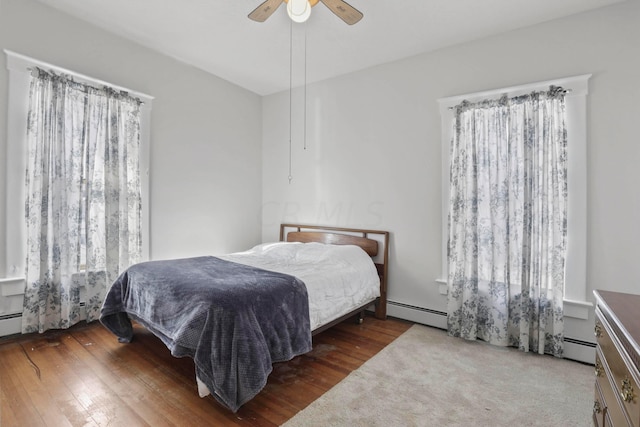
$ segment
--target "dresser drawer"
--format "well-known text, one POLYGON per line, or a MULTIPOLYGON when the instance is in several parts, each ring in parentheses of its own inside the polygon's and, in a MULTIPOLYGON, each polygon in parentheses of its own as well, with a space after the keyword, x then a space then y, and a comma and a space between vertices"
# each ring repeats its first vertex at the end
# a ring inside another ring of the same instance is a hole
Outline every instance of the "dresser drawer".
MULTIPOLYGON (((595 364, 596 376, 596 398, 599 403, 601 413, 596 415, 599 426, 610 425, 617 426, 631 426, 627 419, 616 395, 616 391, 612 388, 610 371, 605 358, 601 354, 601 349, 597 347, 596 354, 596 360, 595 364)), ((597 412, 597 408, 594 407, 594 412, 597 412)))
POLYGON ((596 381, 595 386, 595 391, 593 411, 592 417, 594 426, 599 427, 612 427, 614 426, 608 413, 605 401, 602 394, 598 381, 596 381))
MULTIPOLYGON (((596 309, 597 314, 596 327, 596 332, 598 347, 601 352, 599 361, 604 365, 606 373, 611 383, 610 387, 629 418, 630 424, 638 426, 640 421, 640 405, 638 397, 639 387, 633 375, 623 357, 624 351, 621 345, 612 336, 613 332, 602 314, 596 309)), ((610 398, 606 395, 603 383, 607 380, 603 379, 600 384, 609 409, 614 405, 615 401, 609 401, 610 398)), ((616 418, 612 412, 611 417, 614 425, 618 425, 617 416, 616 418)))
POLYGON ((593 419, 595 427, 602 427, 604 424, 604 416, 606 412, 606 406, 603 399, 600 388, 596 379, 596 381, 593 410, 593 419))

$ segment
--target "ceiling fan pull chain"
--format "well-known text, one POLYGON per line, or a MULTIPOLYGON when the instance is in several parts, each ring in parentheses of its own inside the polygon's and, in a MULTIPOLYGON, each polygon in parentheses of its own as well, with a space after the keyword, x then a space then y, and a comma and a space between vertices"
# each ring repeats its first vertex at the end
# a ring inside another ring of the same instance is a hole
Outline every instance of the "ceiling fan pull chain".
POLYGON ((289 99, 289 161, 289 171, 288 178, 289 184, 291 184, 292 178, 292 115, 292 72, 293 68, 292 61, 292 51, 293 25, 293 21, 290 21, 290 76, 289 99))
POLYGON ((304 29, 304 103, 303 112, 304 116, 303 120, 304 124, 304 130, 303 147, 305 151, 307 148, 307 27, 305 24, 304 29))

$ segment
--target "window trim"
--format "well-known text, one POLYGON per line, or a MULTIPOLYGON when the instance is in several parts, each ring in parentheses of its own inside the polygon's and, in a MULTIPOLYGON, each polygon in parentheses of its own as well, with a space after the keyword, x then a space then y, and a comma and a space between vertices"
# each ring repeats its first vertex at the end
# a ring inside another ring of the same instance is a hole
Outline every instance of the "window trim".
POLYGON ((567 90, 566 99, 568 146, 568 164, 567 168, 569 193, 568 198, 568 228, 565 297, 565 316, 588 320, 589 312, 593 305, 587 298, 586 264, 587 260, 587 127, 587 105, 588 83, 591 74, 580 75, 461 95, 438 99, 441 117, 442 181, 442 221, 441 250, 442 256, 441 275, 437 280, 441 294, 447 294, 447 251, 448 229, 449 187, 449 159, 452 125, 454 114, 453 107, 465 100, 472 102, 495 98, 505 95, 512 97, 536 91, 548 90, 551 85, 560 86, 567 90))
POLYGON ((28 100, 30 80, 30 69, 37 67, 72 76, 74 80, 96 86, 107 86, 119 91, 126 91, 132 96, 140 99, 143 103, 140 107, 140 148, 139 157, 142 203, 141 221, 142 243, 142 260, 150 260, 150 181, 149 177, 150 159, 150 126, 152 103, 154 97, 78 73, 5 49, 9 79, 7 134, 6 188, 5 201, 6 216, 5 223, 6 246, 0 256, 4 256, 5 273, 6 277, 24 280, 26 249, 25 237, 27 228, 24 223, 25 179, 27 135, 26 136, 28 100))

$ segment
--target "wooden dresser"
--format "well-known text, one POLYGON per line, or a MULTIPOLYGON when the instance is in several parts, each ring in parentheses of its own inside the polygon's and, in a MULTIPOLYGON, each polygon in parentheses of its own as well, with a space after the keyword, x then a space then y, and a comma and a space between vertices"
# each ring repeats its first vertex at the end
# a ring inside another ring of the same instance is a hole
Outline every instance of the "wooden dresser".
POLYGON ((629 426, 640 427, 640 345, 640 295, 635 295, 606 291, 593 291, 596 298, 596 311, 595 332, 597 343, 595 366, 595 396, 593 412, 594 424, 598 426, 629 426))

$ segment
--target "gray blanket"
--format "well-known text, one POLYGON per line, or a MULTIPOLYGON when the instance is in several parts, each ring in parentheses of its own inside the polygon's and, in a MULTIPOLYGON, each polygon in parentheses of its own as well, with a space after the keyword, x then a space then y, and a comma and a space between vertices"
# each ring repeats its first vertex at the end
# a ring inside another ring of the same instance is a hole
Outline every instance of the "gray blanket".
POLYGON ((160 338, 176 357, 188 356, 194 359, 198 378, 206 385, 217 400, 234 412, 242 405, 255 396, 265 385, 274 362, 285 361, 311 350, 311 337, 307 291, 304 283, 295 277, 239 264, 212 257, 198 257, 178 260, 145 262, 130 267, 113 284, 104 301, 100 319, 101 323, 118 337, 120 342, 130 342, 134 336, 130 317, 140 323, 160 338))

